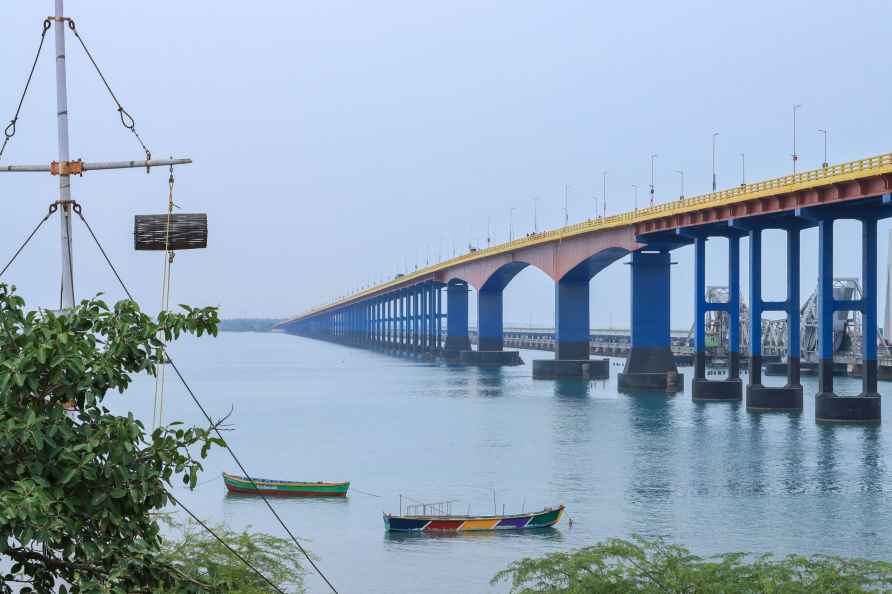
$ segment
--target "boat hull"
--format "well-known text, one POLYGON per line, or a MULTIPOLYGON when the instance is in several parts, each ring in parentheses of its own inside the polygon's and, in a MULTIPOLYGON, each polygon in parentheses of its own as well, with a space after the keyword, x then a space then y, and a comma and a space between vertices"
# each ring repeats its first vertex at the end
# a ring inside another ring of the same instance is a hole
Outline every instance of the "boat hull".
POLYGON ((563 505, 557 508, 547 508, 541 511, 522 514, 499 516, 397 516, 384 514, 385 530, 393 532, 459 532, 505 530, 515 530, 552 527, 559 522, 565 509, 563 505))
POLYGON ((318 483, 278 481, 267 479, 256 479, 252 481, 244 477, 223 473, 224 483, 229 493, 283 497, 346 497, 349 488, 350 482, 334 483, 318 483))

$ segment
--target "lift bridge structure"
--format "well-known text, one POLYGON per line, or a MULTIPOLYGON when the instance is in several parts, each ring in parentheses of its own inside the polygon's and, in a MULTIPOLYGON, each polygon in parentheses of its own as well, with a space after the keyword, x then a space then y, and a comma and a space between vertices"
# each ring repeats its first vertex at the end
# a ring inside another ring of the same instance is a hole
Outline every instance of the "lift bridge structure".
POLYGON ((877 221, 892 216, 892 154, 885 154, 664 203, 538 233, 457 256, 320 305, 279 324, 279 331, 360 347, 452 357, 469 364, 518 363, 517 352, 503 350, 503 291, 519 271, 532 265, 553 279, 555 290, 554 359, 533 361, 533 377, 608 377, 609 361, 590 358, 589 281, 611 263, 631 254, 631 348, 618 384, 621 390, 674 390, 683 385, 671 350, 670 321, 670 252, 684 245, 694 246, 694 374, 691 397, 698 400, 739 400, 745 398, 740 373, 741 335, 761 335, 763 312, 786 311, 787 385, 767 386, 762 383, 763 341, 753 341, 747 354, 750 371, 745 389, 746 407, 753 411, 803 410, 800 370, 803 340, 815 346, 818 380, 814 417, 821 422, 880 422, 881 410, 877 382, 877 221), (859 311, 863 388, 857 397, 834 393, 834 333, 840 319, 836 312, 859 311), (860 296, 838 293, 833 276, 834 223, 842 218, 860 221, 862 242, 860 296), (774 302, 762 298, 762 232, 768 228, 786 231, 787 300, 774 302), (800 236, 802 229, 818 227, 818 253, 805 255, 818 261, 818 289, 808 314, 815 320, 802 331, 800 293, 800 236), (725 302, 709 301, 706 289, 706 241, 713 236, 728 238, 728 296, 725 302), (708 314, 728 313, 728 378, 719 380, 706 377, 708 314), (748 237, 749 324, 740 332, 740 237, 748 237), (468 288, 476 291, 479 335, 478 350, 471 349, 468 331, 468 288))
MULTIPOLYGON (((861 353, 863 349, 862 314, 858 310, 834 312, 832 348, 834 360, 837 365, 850 366, 860 372, 862 366, 861 353)), ((818 295, 817 288, 800 308, 800 366, 816 369, 820 361, 818 295)), ((727 360, 730 352, 730 318, 727 311, 712 310, 707 313, 705 324, 707 357, 714 360, 727 360)), ((789 356, 789 338, 788 319, 761 319, 761 351, 764 358, 785 359, 789 356)), ((839 301, 859 301, 864 297, 859 278, 835 278, 833 282, 833 297, 839 301)), ((740 348, 742 352, 749 352, 750 340, 750 331, 749 307, 741 301, 739 319, 740 348)), ((877 336, 878 361, 881 366, 892 368, 892 346, 882 331, 877 336)), ((727 286, 709 286, 707 290, 707 301, 714 303, 728 302, 729 291, 727 286)), ((695 329, 693 325, 687 338, 692 340, 695 329)), ((886 312, 892 310, 887 294, 886 312)))

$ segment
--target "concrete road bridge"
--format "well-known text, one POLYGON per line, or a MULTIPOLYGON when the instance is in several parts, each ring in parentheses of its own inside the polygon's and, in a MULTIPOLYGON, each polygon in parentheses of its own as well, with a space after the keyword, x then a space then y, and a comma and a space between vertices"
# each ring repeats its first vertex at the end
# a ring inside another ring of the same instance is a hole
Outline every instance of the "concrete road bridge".
POLYGON ((520 361, 515 351, 504 351, 502 299, 504 289, 520 270, 533 265, 551 278, 555 286, 555 315, 554 358, 534 362, 534 377, 602 377, 609 373, 607 362, 589 358, 589 281, 611 263, 631 253, 631 349, 618 382, 621 390, 677 390, 682 384, 670 349, 670 251, 684 245, 694 245, 694 310, 695 314, 693 398, 700 400, 737 400, 745 397, 748 410, 801 410, 800 355, 800 231, 817 226, 820 241, 817 253, 805 255, 819 262, 818 298, 819 382, 815 414, 818 421, 878 422, 880 418, 876 355, 877 313, 877 221, 892 215, 892 154, 885 154, 591 220, 469 252, 315 308, 279 324, 280 331, 358 346, 451 357, 470 364, 508 364, 520 361), (751 336, 759 335, 763 311, 786 311, 789 351, 787 384, 783 387, 763 386, 761 345, 756 341, 749 354, 749 379, 745 391, 740 378, 740 237, 748 237, 751 336), (833 313, 848 310, 861 311, 863 322, 863 392, 857 396, 838 396, 833 389, 833 313), (852 218, 862 223, 862 296, 858 299, 835 299, 833 289, 834 222, 852 218), (761 238, 766 228, 786 231, 787 299, 779 302, 763 300, 761 238), (711 311, 725 311, 730 317, 728 378, 720 380, 706 378, 705 318, 711 311), (714 237, 728 238, 728 299, 722 303, 708 301, 705 280, 707 239, 714 237), (471 350, 468 334, 468 286, 476 288, 479 335, 478 351, 471 350))

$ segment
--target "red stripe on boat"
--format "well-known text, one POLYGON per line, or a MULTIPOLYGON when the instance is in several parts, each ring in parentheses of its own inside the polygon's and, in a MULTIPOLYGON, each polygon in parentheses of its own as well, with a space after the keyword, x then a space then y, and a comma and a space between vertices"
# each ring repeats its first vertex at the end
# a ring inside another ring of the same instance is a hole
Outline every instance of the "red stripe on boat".
POLYGON ((434 530, 442 530, 457 531, 464 522, 463 520, 433 520, 423 529, 427 531, 434 530))

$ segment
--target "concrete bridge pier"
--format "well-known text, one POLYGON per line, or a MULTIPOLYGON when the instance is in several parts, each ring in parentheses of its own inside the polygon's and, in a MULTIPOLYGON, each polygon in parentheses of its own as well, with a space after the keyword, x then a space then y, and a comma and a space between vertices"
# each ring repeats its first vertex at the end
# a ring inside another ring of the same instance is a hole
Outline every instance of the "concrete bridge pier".
POLYGON ((763 228, 755 227, 749 230, 750 267, 749 274, 750 298, 750 356, 749 382, 746 389, 746 408, 751 411, 801 411, 803 407, 803 390, 800 380, 800 227, 798 222, 791 222, 783 227, 787 234, 787 300, 780 302, 767 302, 762 299, 761 236, 763 228), (763 311, 785 311, 788 319, 787 328, 788 359, 786 367, 787 383, 781 387, 762 386, 762 369, 761 340, 755 340, 751 337, 762 337, 761 320, 763 311))
POLYGON ((678 373, 671 347, 670 335, 670 254, 666 251, 639 251, 632 254, 631 269, 631 348, 623 371, 618 376, 618 388, 622 391, 656 390, 670 392, 683 390, 683 375, 678 373))
POLYGON ((880 399, 877 389, 876 331, 877 327, 877 215, 859 217, 862 225, 862 298, 858 300, 835 300, 833 293, 833 226, 835 218, 848 218, 844 216, 830 216, 819 219, 819 269, 818 292, 819 342, 820 355, 819 372, 819 388, 816 397, 815 415, 818 422, 840 422, 877 423, 881 421, 881 410, 880 399), (862 393, 857 396, 837 396, 833 387, 833 338, 834 312, 860 310, 862 314, 862 341, 864 368, 862 393))
POLYGON ((453 280, 448 283, 446 291, 447 309, 447 327, 444 354, 448 360, 458 360, 462 351, 470 351, 471 347, 468 329, 468 296, 469 290, 466 282, 459 280, 453 280))
POLYGON ((694 335, 695 349, 695 373, 692 386, 692 399, 702 401, 738 401, 742 399, 742 383, 739 376, 739 366, 740 338, 739 333, 740 317, 739 272, 739 240, 740 232, 729 228, 722 232, 704 232, 696 235, 694 239, 695 253, 695 331, 694 335), (707 380, 705 373, 706 362, 705 341, 705 318, 707 311, 725 311, 729 317, 729 368, 727 380, 707 380), (709 235, 726 236, 729 242, 729 300, 725 303, 707 302, 705 278, 706 255, 705 250, 706 240, 709 235))
POLYGON ((570 278, 566 276, 556 283, 555 304, 555 358, 548 360, 533 360, 533 379, 579 378, 586 379, 606 379, 609 375, 609 359, 590 360, 589 287, 589 277, 570 278))
POLYGON ((478 351, 466 350, 460 352, 460 361, 467 365, 490 366, 519 365, 523 363, 517 351, 504 351, 503 326, 503 286, 491 287, 484 286, 478 292, 478 351))

